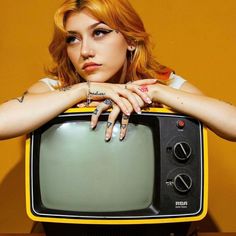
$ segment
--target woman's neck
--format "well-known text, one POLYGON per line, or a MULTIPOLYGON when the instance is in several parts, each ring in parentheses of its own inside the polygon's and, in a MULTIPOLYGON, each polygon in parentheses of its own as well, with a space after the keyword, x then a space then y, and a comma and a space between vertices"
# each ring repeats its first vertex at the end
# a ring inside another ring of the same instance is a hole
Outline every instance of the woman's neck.
POLYGON ((108 81, 108 82, 113 83, 124 84, 126 82, 127 66, 127 60, 125 60, 124 64, 120 70, 109 80, 108 81))

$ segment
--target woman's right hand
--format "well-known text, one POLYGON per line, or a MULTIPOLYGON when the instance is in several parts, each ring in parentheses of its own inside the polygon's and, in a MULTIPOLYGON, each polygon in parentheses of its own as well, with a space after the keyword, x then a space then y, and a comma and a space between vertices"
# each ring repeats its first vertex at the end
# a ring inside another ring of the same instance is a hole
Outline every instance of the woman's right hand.
POLYGON ((133 110, 138 114, 142 111, 141 110, 139 103, 137 99, 137 96, 140 97, 144 103, 149 104, 152 102, 147 93, 143 92, 140 90, 140 86, 145 85, 155 84, 156 83, 156 79, 146 79, 144 80, 136 81, 132 83, 124 84, 99 83, 89 83, 88 93, 89 98, 93 101, 97 101, 101 100, 110 99, 120 108, 123 113, 129 116, 133 110), (126 103, 124 99, 121 98, 125 98, 131 105, 131 107, 126 103), (136 97, 135 94, 137 95, 136 97))

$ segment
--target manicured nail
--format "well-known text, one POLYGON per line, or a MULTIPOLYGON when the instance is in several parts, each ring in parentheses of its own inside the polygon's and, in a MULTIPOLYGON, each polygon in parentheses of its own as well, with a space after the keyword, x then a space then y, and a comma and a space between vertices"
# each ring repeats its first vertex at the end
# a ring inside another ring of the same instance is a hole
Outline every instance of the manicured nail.
POLYGON ((122 135, 120 135, 119 140, 122 141, 124 140, 124 136, 122 135))
POLYGON ((111 139, 110 138, 107 134, 105 137, 105 141, 107 142, 111 139))
POLYGON ((93 122, 91 122, 90 127, 92 130, 96 127, 95 126, 93 122))
POLYGON ((150 98, 146 98, 147 103, 151 104, 152 102, 150 98))
POLYGON ((141 114, 142 113, 140 107, 136 107, 136 112, 137 114, 141 114))

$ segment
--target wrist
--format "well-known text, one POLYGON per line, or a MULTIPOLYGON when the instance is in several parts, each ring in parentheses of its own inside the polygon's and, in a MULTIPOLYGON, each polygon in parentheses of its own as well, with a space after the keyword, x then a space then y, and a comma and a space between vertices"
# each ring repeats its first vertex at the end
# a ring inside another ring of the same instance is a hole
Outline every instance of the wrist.
POLYGON ((153 102, 158 101, 159 101, 160 93, 162 89, 162 86, 166 86, 158 83, 157 83, 153 85, 149 85, 148 87, 149 91, 148 94, 150 98, 153 102))
POLYGON ((152 101, 154 101, 154 100, 156 96, 155 93, 156 95, 156 85, 148 85, 148 90, 147 94, 152 101))
POLYGON ((85 101, 87 99, 88 91, 89 91, 87 82, 81 82, 83 83, 79 83, 75 85, 76 89, 76 93, 78 97, 79 94, 80 99, 78 100, 83 101, 85 101))

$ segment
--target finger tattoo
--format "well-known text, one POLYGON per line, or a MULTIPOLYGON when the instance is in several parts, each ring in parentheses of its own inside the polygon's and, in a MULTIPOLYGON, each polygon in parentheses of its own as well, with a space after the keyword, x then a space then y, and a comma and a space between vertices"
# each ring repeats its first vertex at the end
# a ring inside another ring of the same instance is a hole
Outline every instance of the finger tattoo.
POLYGON ((110 128, 112 126, 112 122, 108 121, 107 124, 107 128, 110 128))
POLYGON ((98 111, 98 109, 96 108, 93 113, 96 115, 97 115, 98 111))
POLYGON ((127 125, 128 124, 121 124, 121 128, 124 129, 126 129, 127 125))
POLYGON ((148 87, 145 85, 143 85, 139 88, 138 89, 142 92, 148 92, 148 87))

